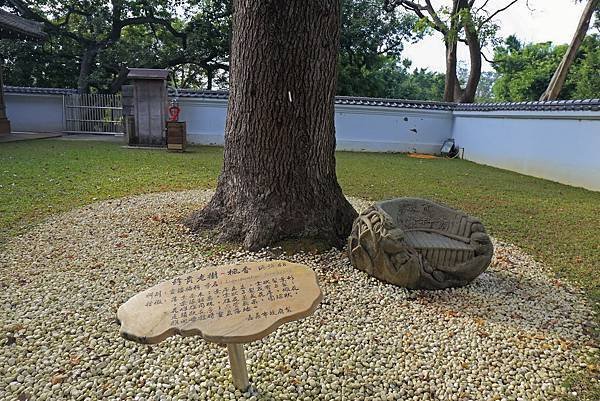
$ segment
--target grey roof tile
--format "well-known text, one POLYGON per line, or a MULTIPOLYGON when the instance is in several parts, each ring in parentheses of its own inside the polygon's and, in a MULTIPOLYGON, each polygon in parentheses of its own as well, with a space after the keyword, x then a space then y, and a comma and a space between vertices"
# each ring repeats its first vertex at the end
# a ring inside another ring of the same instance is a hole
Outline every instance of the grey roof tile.
MULTIPOLYGON (((356 105, 391 108, 398 108, 457 111, 509 111, 600 111, 600 99, 568 100, 513 102, 483 103, 466 104, 442 102, 398 99, 394 99, 359 97, 336 96, 335 103, 341 105, 356 105)), ((224 99, 228 99, 228 91, 217 91, 186 89, 177 89, 177 96, 181 98, 224 99)), ((75 94, 78 90, 59 88, 41 88, 27 87, 4 86, 5 93, 68 94, 75 94)), ((176 93, 173 88, 169 88, 169 97, 175 97, 176 93)))
POLYGON ((36 94, 55 94, 59 95, 70 94, 77 94, 77 89, 55 88, 48 88, 28 87, 10 86, 4 85, 4 93, 13 93, 36 94))
POLYGON ((23 18, 0 9, 0 38, 26 38, 43 39, 47 37, 47 34, 43 32, 43 24, 23 18))
POLYGON ((159 79, 163 80, 168 77, 169 71, 165 69, 160 69, 138 68, 129 68, 128 76, 127 77, 131 79, 159 79))
MULTIPOLYGON (((482 103, 466 104, 429 101, 361 97, 343 96, 336 96, 335 104, 346 105, 357 105, 392 108, 403 108, 437 110, 480 111, 575 111, 600 111, 600 99, 574 100, 565 101, 563 100, 539 102, 540 101, 514 102, 482 103)), ((227 99, 228 95, 228 91, 216 91, 185 89, 178 89, 178 97, 190 97, 212 99, 227 99)), ((169 96, 175 96, 175 90, 169 87, 169 96)))

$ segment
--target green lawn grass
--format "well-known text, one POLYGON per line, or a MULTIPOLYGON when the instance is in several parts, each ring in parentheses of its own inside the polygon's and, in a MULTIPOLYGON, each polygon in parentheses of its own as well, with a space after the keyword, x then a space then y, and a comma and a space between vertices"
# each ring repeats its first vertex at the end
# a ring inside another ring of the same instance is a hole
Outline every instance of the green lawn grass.
MULTIPOLYGON (((402 196, 425 197, 462 209, 481 218, 491 234, 500 239, 516 244, 553 268, 556 274, 578 284, 585 289, 596 304, 600 299, 600 276, 596 271, 600 258, 600 193, 555 183, 461 160, 435 159, 415 159, 399 154, 337 152, 338 179, 347 194, 374 200, 402 196)), ((124 149, 115 142, 45 140, 0 144, 0 242, 49 215, 99 200, 149 192, 215 187, 222 161, 222 148, 193 146, 184 154, 153 150, 138 150, 124 149)))
MULTIPOLYGON (((462 209, 481 218, 491 234, 499 239, 516 244, 553 269, 556 275, 577 284, 585 290, 597 311, 600 298, 600 276, 597 271, 600 260, 600 193, 555 183, 461 160, 436 159, 430 160, 413 159, 400 154, 361 153, 337 152, 339 180, 346 194, 373 200, 402 196, 424 197, 462 209)), ((215 187, 222 160, 222 149, 213 147, 190 147, 186 154, 170 153, 159 150, 139 150, 123 149, 115 142, 45 140, 0 144, 0 243, 49 215, 100 200, 150 192, 215 187)), ((572 384, 576 388, 581 384, 586 391, 587 381, 584 375, 572 384)), ((594 399, 600 390, 594 388, 589 399, 594 399)))

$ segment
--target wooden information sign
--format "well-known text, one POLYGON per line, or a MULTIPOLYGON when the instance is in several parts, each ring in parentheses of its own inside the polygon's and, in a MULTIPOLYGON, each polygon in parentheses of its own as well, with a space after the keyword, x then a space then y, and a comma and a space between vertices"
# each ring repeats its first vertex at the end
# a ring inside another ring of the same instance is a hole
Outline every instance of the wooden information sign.
POLYGON ((301 319, 313 313, 322 299, 322 295, 315 272, 306 266, 283 261, 244 263, 212 267, 182 275, 161 283, 136 295, 118 308, 117 317, 121 324, 121 334, 126 338, 140 343, 155 344, 175 334, 186 336, 198 335, 211 342, 226 343, 235 386, 244 391, 249 385, 243 347, 241 344, 263 338, 284 323, 301 319))

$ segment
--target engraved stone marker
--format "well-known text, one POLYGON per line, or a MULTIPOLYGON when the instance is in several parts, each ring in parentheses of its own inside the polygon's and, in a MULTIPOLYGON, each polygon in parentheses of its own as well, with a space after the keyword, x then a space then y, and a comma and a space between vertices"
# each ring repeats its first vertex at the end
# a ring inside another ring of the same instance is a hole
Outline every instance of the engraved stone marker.
POLYGON ((208 341, 227 344, 235 387, 243 391, 249 386, 243 344, 260 339, 272 332, 283 323, 301 319, 313 313, 322 299, 322 294, 318 284, 316 274, 306 266, 283 261, 263 262, 252 262, 212 267, 182 275, 161 283, 136 295, 118 308, 117 317, 121 324, 121 334, 126 338, 140 343, 155 344, 175 334, 186 336, 199 335, 208 341))

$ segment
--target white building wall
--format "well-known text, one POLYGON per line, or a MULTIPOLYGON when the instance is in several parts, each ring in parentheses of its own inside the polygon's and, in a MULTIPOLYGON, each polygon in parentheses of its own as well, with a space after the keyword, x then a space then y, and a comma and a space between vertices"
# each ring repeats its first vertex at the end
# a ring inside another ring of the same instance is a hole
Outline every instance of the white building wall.
POLYGON ((600 112, 594 111, 514 111, 488 112, 454 111, 454 122, 452 134, 458 146, 464 148, 464 158, 472 161, 562 183, 598 191, 600 187, 600 112))
POLYGON ((8 92, 4 93, 7 117, 10 120, 12 132, 61 132, 65 130, 63 99, 63 95, 57 94, 42 94, 20 93, 12 93, 8 92))

